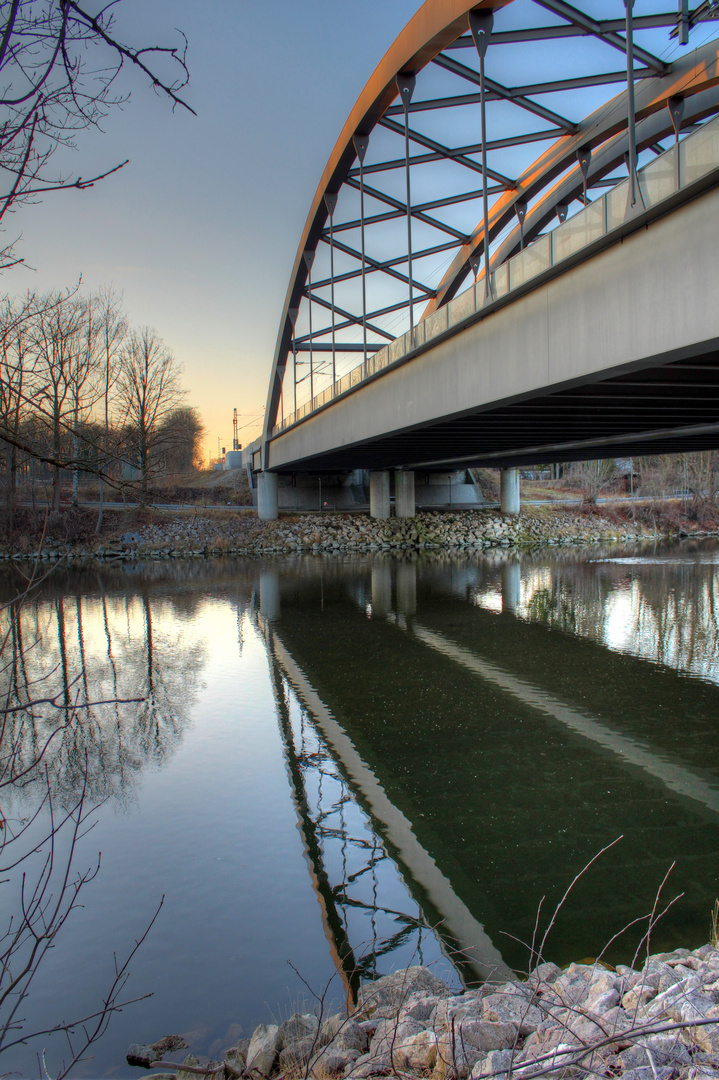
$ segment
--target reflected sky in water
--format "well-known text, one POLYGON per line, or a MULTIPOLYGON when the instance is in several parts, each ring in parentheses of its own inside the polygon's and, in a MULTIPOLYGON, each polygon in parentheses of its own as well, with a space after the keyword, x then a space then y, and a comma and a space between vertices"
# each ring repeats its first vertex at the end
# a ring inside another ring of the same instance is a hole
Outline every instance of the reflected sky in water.
MULTIPOLYGON (((547 957, 561 963, 597 954, 624 925, 649 911, 667 868, 676 861, 664 899, 684 893, 653 933, 656 949, 702 943, 719 885, 719 661, 716 548, 706 545, 636 551, 617 547, 600 551, 393 559, 366 556, 159 564, 55 573, 20 606, 4 608, 3 694, 17 707, 10 726, 25 764, 54 733, 44 761, 55 805, 71 805, 81 788, 87 759, 89 800, 102 805, 76 856, 82 869, 102 852, 102 868, 48 956, 22 1012, 34 1027, 95 1007, 109 980, 113 950, 126 951, 165 895, 159 920, 135 961, 128 992, 154 995, 120 1014, 78 1076, 126 1076, 125 1046, 182 1031, 198 1052, 217 1053, 263 1020, 282 1017, 310 996, 305 982, 339 1006, 363 979, 422 959, 459 985, 525 968, 539 902, 545 923, 570 880, 605 844, 623 838, 579 881, 547 943, 547 957)), ((33 812, 40 786, 3 792, 2 810, 13 823, 33 812)), ((630 963, 644 931, 637 925, 613 942, 606 959, 630 963)), ((2 1056, 2 1065, 33 1076, 33 1053, 21 1049, 2 1056)), ((16 898, 11 882, 0 899, 6 918, 16 898)), ((5 601, 18 590, 18 576, 2 579, 5 601)))

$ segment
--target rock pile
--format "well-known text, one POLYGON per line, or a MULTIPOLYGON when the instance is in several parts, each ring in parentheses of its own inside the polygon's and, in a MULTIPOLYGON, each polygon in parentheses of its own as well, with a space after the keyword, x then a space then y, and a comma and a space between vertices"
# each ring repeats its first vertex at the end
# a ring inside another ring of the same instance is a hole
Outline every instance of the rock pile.
POLYGON ((419 513, 415 518, 376 520, 364 514, 313 514, 261 523, 254 515, 225 512, 201 515, 167 514, 110 542, 77 546, 48 543, 43 550, 32 552, 0 552, 0 557, 56 559, 60 557, 118 559, 309 553, 365 552, 402 550, 479 549, 498 547, 583 544, 601 541, 636 541, 656 537, 656 533, 635 521, 621 526, 606 518, 559 509, 527 510, 518 517, 504 516, 493 510, 419 513))
POLYGON ((526 981, 491 984, 457 994, 424 967, 411 967, 365 985, 355 1011, 325 1018, 296 1014, 283 1024, 260 1024, 251 1037, 227 1051, 225 1061, 202 1066, 191 1056, 175 1076, 185 1080, 203 1070, 227 1077, 287 1077, 326 1078, 330 1077, 431 1076, 443 1080, 499 1080, 593 1076, 629 1080, 719 1080, 719 949, 707 945, 693 951, 685 949, 649 957, 641 969, 574 964, 563 970, 551 963, 540 964, 526 981))

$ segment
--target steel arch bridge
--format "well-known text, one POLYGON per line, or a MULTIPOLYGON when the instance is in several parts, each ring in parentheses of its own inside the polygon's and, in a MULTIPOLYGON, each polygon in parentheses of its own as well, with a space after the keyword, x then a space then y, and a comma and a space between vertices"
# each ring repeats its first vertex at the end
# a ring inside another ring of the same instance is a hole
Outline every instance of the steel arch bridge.
MULTIPOLYGON (((254 469, 277 469, 271 441, 367 380, 386 374, 379 367, 391 365, 399 338, 407 355, 421 348, 441 312, 474 289, 477 307, 494 304, 509 262, 622 184, 628 189, 620 236, 651 218, 643 174, 654 159, 663 157, 679 177, 680 144, 719 113, 719 0, 706 0, 691 8, 686 0, 581 0, 581 7, 558 0, 427 0, 388 50, 353 107, 322 174, 299 243, 282 312, 269 387, 262 439, 250 449, 254 469)), ((696 382, 699 398, 709 394, 706 371, 696 382)), ((347 459, 324 455, 328 467, 347 467, 347 459)), ((708 182, 686 192, 687 199, 708 186, 708 182)), ((386 464, 404 464, 401 453, 386 464)))

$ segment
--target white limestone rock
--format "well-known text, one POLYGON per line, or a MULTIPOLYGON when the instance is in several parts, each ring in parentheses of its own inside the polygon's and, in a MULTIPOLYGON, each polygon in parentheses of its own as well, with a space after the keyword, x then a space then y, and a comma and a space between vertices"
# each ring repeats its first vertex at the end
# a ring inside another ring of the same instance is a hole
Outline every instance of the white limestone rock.
POLYGON ((247 1071, 255 1070, 265 1076, 269 1076, 272 1070, 281 1046, 281 1040, 279 1026, 275 1024, 261 1024, 255 1030, 251 1038, 247 1058, 247 1071))
POLYGON ((427 967, 413 966, 371 982, 364 983, 361 989, 358 1009, 361 1013, 369 1015, 382 1008, 386 1016, 391 1009, 397 1014, 412 995, 422 991, 441 997, 449 996, 449 991, 445 984, 433 974, 427 967))

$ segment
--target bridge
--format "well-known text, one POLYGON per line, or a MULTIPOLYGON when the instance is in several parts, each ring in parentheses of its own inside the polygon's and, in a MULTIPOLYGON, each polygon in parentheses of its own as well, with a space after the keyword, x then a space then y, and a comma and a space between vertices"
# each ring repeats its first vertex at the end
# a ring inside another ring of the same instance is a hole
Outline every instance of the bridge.
POLYGON ((277 516, 279 476, 369 469, 371 514, 389 516, 390 470, 394 470, 396 515, 415 514, 415 474, 489 465, 501 468, 503 510, 518 510, 518 465, 719 447, 719 303, 719 2, 679 3, 670 12, 653 0, 608 4, 605 18, 559 0, 427 0, 388 51, 355 103, 322 175, 302 234, 282 311, 261 438, 245 450, 243 460, 256 480, 260 517, 277 516))

